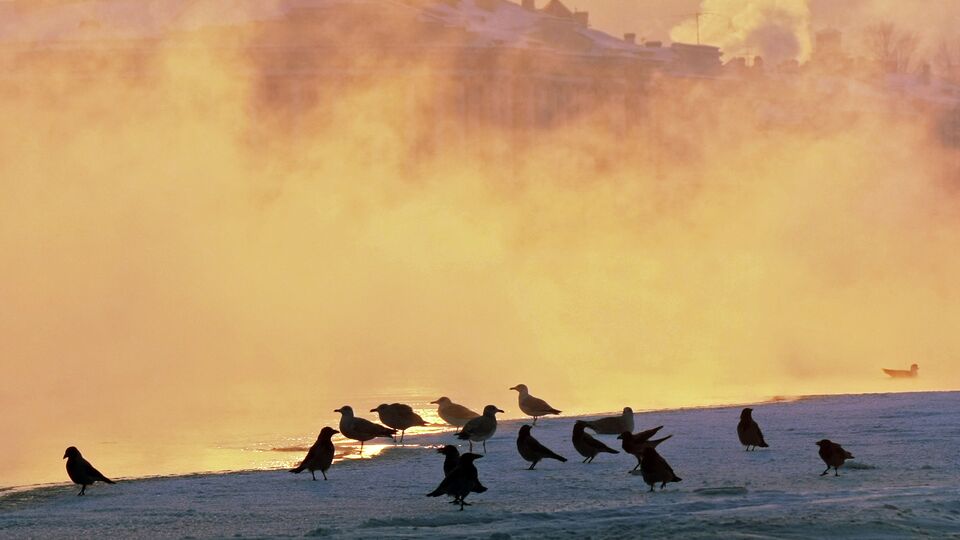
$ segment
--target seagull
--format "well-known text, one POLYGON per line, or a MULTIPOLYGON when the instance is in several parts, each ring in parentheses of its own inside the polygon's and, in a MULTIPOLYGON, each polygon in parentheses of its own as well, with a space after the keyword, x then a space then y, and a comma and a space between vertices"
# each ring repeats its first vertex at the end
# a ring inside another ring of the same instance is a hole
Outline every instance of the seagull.
POLYGON ((66 468, 69 478, 76 484, 81 485, 81 489, 77 496, 84 496, 86 487, 97 481, 101 481, 110 484, 115 484, 115 482, 107 478, 94 467, 87 460, 83 458, 79 450, 72 446, 66 449, 63 458, 67 459, 66 468))
POLYGON ((468 421, 479 416, 479 414, 462 405, 453 402, 447 397, 441 397, 431 403, 438 405, 438 414, 445 422, 458 428, 462 428, 468 421))
POLYGON ((444 494, 454 496, 454 503, 459 503, 461 512, 465 505, 470 505, 463 500, 469 493, 487 491, 479 484, 478 472, 473 462, 483 456, 472 453, 466 453, 460 456, 459 464, 447 475, 436 489, 426 496, 431 497, 438 497, 444 494))
POLYGON ((484 409, 483 415, 473 419, 466 423, 457 437, 462 440, 470 440, 470 451, 472 451, 472 442, 483 442, 484 455, 486 451, 485 442, 495 434, 497 427, 496 413, 504 413, 494 405, 487 405, 484 409))
POLYGON ((590 421, 585 421, 585 425, 596 433, 606 435, 620 434, 625 431, 632 432, 634 428, 634 415, 633 410, 629 407, 625 407, 621 415, 617 416, 606 417, 590 421))
POLYGON ((756 450, 756 447, 768 448, 768 444, 764 440, 763 435, 757 422, 753 420, 752 415, 753 408, 744 408, 741 413, 740 420, 737 426, 737 433, 741 444, 745 445, 748 451, 752 445, 756 450))
POLYGON ((819 455, 827 466, 820 476, 827 475, 830 468, 834 468, 835 472, 835 476, 838 476, 838 467, 843 465, 847 459, 853 459, 854 457, 851 453, 842 448, 842 446, 824 438, 816 443, 819 447, 819 455))
POLYGON ((382 404, 377 407, 369 412, 377 412, 382 423, 390 427, 401 431, 401 437, 400 442, 402 445, 405 430, 415 426, 423 426, 427 424, 420 415, 419 415, 408 405, 397 403, 391 404, 382 404))
POLYGON ((352 407, 346 405, 333 411, 341 413, 341 418, 339 424, 339 430, 346 438, 361 441, 360 454, 362 458, 362 454, 364 442, 380 437, 392 438, 397 430, 388 428, 359 417, 355 417, 352 407))
POLYGON ((543 400, 530 395, 526 384, 520 384, 510 388, 510 390, 517 390, 519 394, 518 400, 521 411, 528 415, 532 416, 534 420, 533 424, 536 425, 537 417, 553 414, 560 414, 562 411, 552 408, 549 404, 543 400))
POLYGON ((522 458, 532 463, 528 470, 533 470, 539 461, 546 458, 558 460, 565 463, 567 459, 557 454, 543 445, 535 438, 530 433, 532 429, 530 425, 523 425, 518 433, 517 444, 518 451, 522 458))
POLYGON ((325 473, 331 466, 335 451, 331 438, 335 434, 341 432, 329 427, 324 427, 321 431, 316 441, 309 450, 306 456, 300 464, 295 468, 290 470, 291 473, 298 474, 304 470, 310 471, 314 481, 316 480, 314 470, 320 470, 323 476, 324 480, 327 480, 325 473))
POLYGON ((587 426, 587 422, 578 419, 574 424, 572 438, 573 445, 577 451, 584 457, 583 463, 588 463, 592 461, 598 453, 605 453, 618 454, 619 452, 614 450, 584 431, 587 426))

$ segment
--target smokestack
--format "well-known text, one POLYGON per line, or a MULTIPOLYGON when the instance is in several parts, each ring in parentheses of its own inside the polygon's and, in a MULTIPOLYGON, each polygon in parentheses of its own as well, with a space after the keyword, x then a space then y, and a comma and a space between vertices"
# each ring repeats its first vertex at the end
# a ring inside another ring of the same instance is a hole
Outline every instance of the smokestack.
POLYGON ((573 18, 576 23, 584 27, 588 26, 588 12, 584 11, 573 12, 573 18))
POLYGON ((536 9, 536 0, 522 0, 522 7, 527 10, 531 11, 535 11, 536 9))
POLYGON ((636 44, 636 34, 634 33, 625 33, 623 36, 623 40, 628 43, 632 44, 636 44))

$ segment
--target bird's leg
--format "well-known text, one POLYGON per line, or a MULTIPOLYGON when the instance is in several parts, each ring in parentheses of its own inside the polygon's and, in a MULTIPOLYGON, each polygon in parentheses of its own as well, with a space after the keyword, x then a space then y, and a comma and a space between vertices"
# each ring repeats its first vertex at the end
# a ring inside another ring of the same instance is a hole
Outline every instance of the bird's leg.
POLYGON ((472 452, 472 441, 468 441, 469 445, 469 451, 472 452))
POLYGON ((485 442, 486 442, 484 439, 483 444, 483 450, 485 456, 486 451, 485 442))
POLYGON ((363 450, 364 442, 365 441, 361 441, 360 454, 360 458, 362 459, 363 450))
POLYGON ((534 470, 535 466, 537 462, 535 461, 533 462, 532 462, 530 466, 527 470, 534 470))
POLYGON ((834 467, 835 471, 835 476, 839 476, 838 472, 838 468, 836 467, 834 467))
POLYGON ((585 458, 584 459, 582 462, 583 463, 587 463, 589 459, 589 457, 585 458))
POLYGON ((666 484, 666 482, 662 482, 660 488, 662 490, 663 490, 666 484))
POLYGON ((82 483, 80 492, 76 495, 81 496, 82 496, 86 493, 85 492, 86 485, 82 483))
POLYGON ((650 484, 650 487, 649 492, 654 492, 654 485, 652 484, 650 484))
POLYGON ((535 427, 537 420, 538 416, 534 416, 533 419, 533 424, 535 427))
POLYGON ((638 459, 637 465, 631 470, 634 471, 638 469, 636 468, 639 468, 641 464, 641 462, 639 458, 638 459))
POLYGON ((310 472, 311 472, 312 478, 315 482, 316 480, 315 473, 312 469, 310 472))
POLYGON ((832 467, 828 466, 825 470, 825 471, 822 472, 820 476, 822 476, 827 475, 829 470, 832 467))
POLYGON ((402 430, 401 433, 400 444, 403 444, 404 434, 405 434, 405 430, 402 430))
POLYGON ((324 471, 321 471, 324 479, 326 482, 327 478, 324 471))

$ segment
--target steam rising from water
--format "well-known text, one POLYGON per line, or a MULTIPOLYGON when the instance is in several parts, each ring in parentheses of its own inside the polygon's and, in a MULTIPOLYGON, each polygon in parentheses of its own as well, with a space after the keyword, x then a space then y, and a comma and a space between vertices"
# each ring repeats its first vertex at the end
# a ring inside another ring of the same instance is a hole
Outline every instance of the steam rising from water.
POLYGON ((489 401, 515 412, 515 396, 507 388, 522 381, 565 412, 688 405, 760 399, 774 395, 904 389, 880 378, 879 367, 920 364, 922 377, 910 389, 957 388, 960 304, 955 155, 934 139, 925 113, 840 88, 828 97, 812 82, 728 85, 661 80, 651 91, 644 135, 629 139, 596 126, 608 110, 591 111, 569 126, 540 132, 521 145, 494 126, 470 144, 489 146, 481 151, 451 144, 424 150, 418 105, 443 98, 449 89, 427 64, 401 78, 354 83, 292 109, 266 98, 259 63, 203 44, 166 41, 135 59, 106 57, 95 79, 77 73, 68 57, 34 67, 26 63, 0 87, 0 253, 0 409, 0 428, 14 444, 1 449, 10 469, 32 466, 42 454, 54 462, 67 444, 136 439, 146 444, 201 440, 242 432, 316 432, 344 402, 365 408, 364 396, 404 387, 450 397, 479 409, 489 401))

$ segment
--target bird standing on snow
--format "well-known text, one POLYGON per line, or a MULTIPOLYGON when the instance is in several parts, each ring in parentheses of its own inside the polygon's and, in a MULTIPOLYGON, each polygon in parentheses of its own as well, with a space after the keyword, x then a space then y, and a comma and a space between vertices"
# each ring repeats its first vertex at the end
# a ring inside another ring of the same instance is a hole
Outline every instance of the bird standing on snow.
POLYGON ((663 457, 658 454, 654 447, 649 445, 644 447, 642 452, 641 473, 644 480, 650 487, 650 492, 654 491, 654 486, 657 482, 661 484, 660 489, 662 490, 668 482, 679 482, 683 480, 678 477, 670 466, 663 457))
MULTIPOLYGON (((458 466, 460 459, 460 455, 458 449, 452 445, 447 445, 437 449, 437 452, 443 454, 445 457, 443 466, 444 476, 448 475, 458 466)), ((477 480, 476 484, 472 492, 477 493, 483 493, 488 489, 477 480)))
POLYGON ((634 413, 630 407, 625 407, 621 415, 619 416, 606 417, 590 421, 585 421, 585 425, 596 433, 610 435, 616 434, 618 435, 624 432, 632 432, 634 428, 634 413))
POLYGON ((533 424, 535 425, 538 417, 552 414, 556 415, 561 413, 561 411, 553 408, 548 403, 541 399, 530 395, 526 384, 520 384, 510 388, 510 390, 517 390, 519 393, 518 400, 521 411, 534 418, 533 424))
POLYGON ((401 437, 399 442, 402 443, 404 435, 406 429, 416 426, 424 426, 428 423, 408 405, 397 403, 391 404, 381 404, 369 412, 377 412, 382 423, 389 427, 401 431, 401 437))
POLYGON ((831 467, 835 469, 835 476, 838 476, 838 467, 843 465, 847 459, 853 459, 854 457, 851 453, 842 448, 842 446, 824 438, 816 443, 819 447, 819 455, 827 466, 820 476, 826 475, 831 467))
POLYGON ((741 444, 745 445, 748 451, 752 445, 756 450, 756 447, 768 448, 768 444, 764 440, 762 433, 758 424, 752 417, 753 408, 744 408, 741 413, 739 422, 737 426, 737 433, 741 444))
POLYGON ((584 431, 588 423, 578 419, 574 424, 572 436, 573 445, 579 454, 584 456, 583 464, 591 462, 598 453, 605 453, 618 454, 619 452, 614 450, 584 431))
POLYGON ((466 407, 453 402, 447 397, 441 397, 431 403, 438 405, 438 414, 442 420, 458 428, 462 428, 468 421, 481 415, 466 407))
POLYGON ((546 458, 558 460, 565 463, 567 459, 557 454, 546 447, 531 435, 531 425, 523 425, 519 432, 517 440, 517 448, 522 458, 532 463, 528 470, 533 470, 539 461, 546 458))
POLYGON ((79 450, 72 446, 66 449, 63 458, 67 459, 66 468, 69 478, 76 484, 81 485, 81 489, 77 496, 84 496, 86 487, 97 481, 101 481, 110 484, 116 483, 106 477, 90 464, 87 460, 83 458, 79 450))
POLYGON ((355 417, 352 407, 346 405, 333 411, 341 413, 341 418, 339 424, 339 430, 341 434, 350 439, 356 440, 361 442, 360 455, 362 457, 363 446, 365 442, 379 437, 393 438, 397 430, 388 428, 359 417, 355 417))
POLYGON ((459 503, 461 512, 465 505, 470 505, 463 500, 472 492, 482 493, 487 490, 479 483, 478 472, 473 462, 483 456, 472 453, 466 453, 460 456, 458 465, 447 475, 436 489, 426 496, 431 497, 438 497, 442 495, 450 495, 454 497, 454 503, 459 503))
POLYGON ((622 440, 622 447, 624 451, 635 456, 637 460, 637 464, 632 470, 634 471, 641 466, 642 462, 643 450, 648 447, 655 448, 664 441, 672 437, 671 435, 658 439, 651 439, 651 437, 659 431, 664 426, 660 426, 635 434, 624 432, 617 438, 622 440))
POLYGON ((331 466, 335 451, 335 447, 331 439, 333 435, 340 432, 329 427, 324 427, 321 431, 316 441, 309 450, 306 456, 298 466, 288 472, 298 474, 304 470, 309 470, 314 481, 316 480, 314 471, 320 470, 323 476, 324 480, 327 480, 325 473, 331 466))
POLYGON ((485 454, 485 442, 495 434, 497 427, 496 413, 504 413, 494 405, 487 405, 484 409, 484 414, 471 420, 464 425, 457 437, 462 440, 470 440, 470 451, 472 451, 472 442, 482 442, 485 454))

